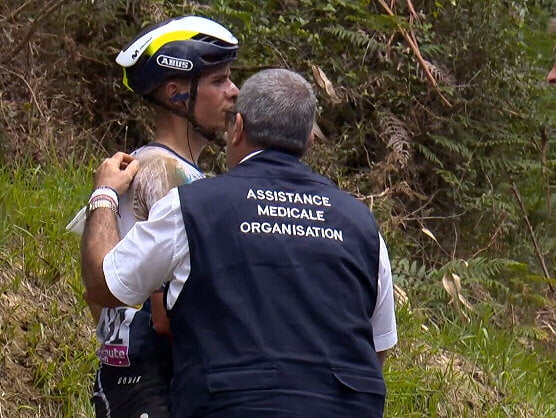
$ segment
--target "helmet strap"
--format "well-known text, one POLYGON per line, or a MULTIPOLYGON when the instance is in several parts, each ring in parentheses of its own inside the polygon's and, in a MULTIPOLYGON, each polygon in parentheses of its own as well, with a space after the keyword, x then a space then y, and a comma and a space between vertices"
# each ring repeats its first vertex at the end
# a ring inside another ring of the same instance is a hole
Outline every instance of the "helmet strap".
POLYGON ((189 101, 188 110, 185 117, 192 125, 195 131, 196 131, 206 138, 209 142, 213 142, 216 138, 216 133, 209 131, 200 125, 196 120, 194 116, 195 105, 196 103, 196 98, 198 90, 198 84, 200 76, 198 75, 192 78, 191 81, 189 101))
POLYGON ((194 130, 200 134, 211 143, 216 139, 216 133, 208 130, 200 125, 196 120, 194 116, 194 111, 199 77, 195 76, 191 81, 188 111, 184 112, 175 109, 160 101, 151 95, 144 96, 145 99, 154 104, 162 107, 174 114, 185 119, 190 122, 194 130))

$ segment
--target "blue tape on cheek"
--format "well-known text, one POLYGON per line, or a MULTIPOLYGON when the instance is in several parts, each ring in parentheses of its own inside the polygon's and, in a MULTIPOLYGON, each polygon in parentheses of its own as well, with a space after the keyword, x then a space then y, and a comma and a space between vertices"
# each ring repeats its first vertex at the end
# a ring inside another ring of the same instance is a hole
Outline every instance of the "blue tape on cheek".
POLYGON ((179 102, 188 100, 190 96, 189 93, 183 93, 181 94, 176 94, 169 99, 173 102, 179 102))

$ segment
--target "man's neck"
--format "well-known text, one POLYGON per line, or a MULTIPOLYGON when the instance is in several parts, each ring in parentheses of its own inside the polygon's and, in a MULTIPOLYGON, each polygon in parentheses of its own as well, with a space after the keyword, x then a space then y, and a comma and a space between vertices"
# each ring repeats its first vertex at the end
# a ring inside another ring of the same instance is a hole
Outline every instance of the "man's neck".
POLYGON ((181 118, 170 118, 172 119, 157 120, 155 137, 154 141, 163 144, 170 148, 175 152, 188 161, 196 165, 200 155, 208 142, 204 137, 193 128, 189 122, 181 118))

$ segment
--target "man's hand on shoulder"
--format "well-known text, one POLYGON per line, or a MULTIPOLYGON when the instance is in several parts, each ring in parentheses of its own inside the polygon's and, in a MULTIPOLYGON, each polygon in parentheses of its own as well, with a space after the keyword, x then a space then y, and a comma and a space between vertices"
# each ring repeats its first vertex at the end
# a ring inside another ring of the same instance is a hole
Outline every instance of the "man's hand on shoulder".
POLYGON ((124 304, 113 295, 107 285, 103 269, 103 259, 118 242, 120 238, 115 214, 118 214, 118 194, 125 193, 139 168, 139 163, 135 158, 122 152, 118 152, 111 157, 104 160, 95 173, 94 190, 89 201, 87 217, 82 237, 81 248, 81 257, 82 277, 86 289, 88 302, 101 306, 120 306, 124 304))
POLYGON ((131 155, 122 152, 118 152, 111 157, 106 159, 105 159, 95 172, 95 178, 94 185, 95 187, 105 186, 110 187, 117 191, 118 194, 122 194, 127 190, 139 168, 139 162, 131 155))

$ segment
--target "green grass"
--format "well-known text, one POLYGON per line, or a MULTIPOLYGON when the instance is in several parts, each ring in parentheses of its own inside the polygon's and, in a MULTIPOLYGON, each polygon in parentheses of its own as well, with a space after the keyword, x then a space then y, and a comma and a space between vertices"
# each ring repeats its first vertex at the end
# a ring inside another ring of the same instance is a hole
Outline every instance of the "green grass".
POLYGON ((81 296, 82 289, 79 271, 78 237, 64 230, 65 226, 86 199, 91 188, 92 164, 74 159, 63 163, 51 162, 47 167, 26 161, 0 168, 0 249, 2 268, 0 275, 0 313, 2 320, 0 335, 0 365, 5 374, 0 373, 0 416, 59 417, 93 416, 88 400, 95 365, 93 329, 87 308, 81 296))
POLYGON ((413 310, 399 306, 397 310, 400 341, 385 369, 389 390, 387 405, 388 416, 499 417, 556 417, 556 371, 553 351, 533 340, 524 339, 516 329, 500 329, 492 319, 492 311, 489 305, 476 306, 476 311, 469 323, 464 323, 456 316, 450 319, 448 314, 442 321, 427 311, 413 310))
MULTIPOLYGON (((65 226, 90 193, 94 163, 74 158, 68 161, 41 166, 27 161, 0 169, 0 251, 2 267, 0 275, 0 392, 0 416, 45 417, 92 417, 89 397, 95 365, 93 327, 81 294, 82 288, 79 273, 78 238, 65 230, 65 226)), ((390 355, 385 367, 388 392, 386 417, 556 417, 556 374, 553 335, 540 332, 533 322, 513 323, 505 317, 506 307, 493 299, 475 300, 475 310, 469 313, 470 322, 464 322, 443 299, 439 283, 420 281, 418 287, 409 282, 403 284, 412 305, 398 305, 399 343, 390 355)))

